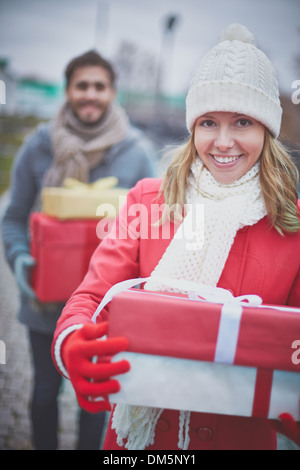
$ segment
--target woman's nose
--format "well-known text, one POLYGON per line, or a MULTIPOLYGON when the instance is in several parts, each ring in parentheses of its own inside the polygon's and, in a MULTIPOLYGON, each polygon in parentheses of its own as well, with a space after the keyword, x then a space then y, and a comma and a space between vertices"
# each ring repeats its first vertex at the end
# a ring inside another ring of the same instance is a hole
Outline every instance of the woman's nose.
POLYGON ((218 129, 217 134, 215 137, 215 146, 222 151, 228 150, 234 146, 234 140, 232 134, 228 128, 222 128, 218 129))

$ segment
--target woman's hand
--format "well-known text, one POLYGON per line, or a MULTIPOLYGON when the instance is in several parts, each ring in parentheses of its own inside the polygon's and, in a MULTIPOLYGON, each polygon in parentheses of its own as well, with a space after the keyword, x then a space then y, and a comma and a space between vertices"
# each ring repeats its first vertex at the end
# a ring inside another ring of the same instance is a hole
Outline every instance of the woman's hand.
POLYGON ((128 372, 130 368, 129 362, 125 360, 114 362, 110 362, 111 356, 127 349, 128 345, 128 341, 125 337, 103 338, 107 333, 108 322, 104 322, 97 325, 93 324, 88 324, 70 334, 63 343, 62 356, 64 362, 76 394, 79 405, 88 412, 95 413, 102 411, 110 411, 111 407, 108 399, 108 395, 120 391, 120 386, 119 381, 111 377, 128 372), (93 362, 95 356, 97 357, 97 361, 93 362))

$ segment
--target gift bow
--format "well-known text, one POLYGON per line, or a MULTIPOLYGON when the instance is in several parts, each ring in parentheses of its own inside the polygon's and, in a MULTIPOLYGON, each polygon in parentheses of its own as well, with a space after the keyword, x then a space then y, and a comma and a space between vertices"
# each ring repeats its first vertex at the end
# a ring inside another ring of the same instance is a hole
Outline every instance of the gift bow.
POLYGON ((109 189, 116 187, 118 183, 118 179, 116 177, 110 176, 112 177, 107 177, 101 178, 92 183, 85 183, 78 180, 74 178, 69 177, 65 179, 63 183, 63 187, 67 189, 86 190, 101 191, 109 189))
MULTIPOLYGON (((257 295, 246 295, 235 297, 229 290, 222 288, 209 286, 192 281, 174 279, 163 277, 155 277, 156 282, 166 286, 184 291, 186 291, 191 299, 196 300, 224 304, 233 304, 252 306, 252 307, 261 305, 262 299, 257 295)), ((128 289, 151 280, 154 279, 151 277, 147 277, 143 278, 135 278, 119 282, 112 286, 106 293, 94 314, 91 321, 95 322, 98 315, 101 311, 112 299, 115 295, 128 289)))

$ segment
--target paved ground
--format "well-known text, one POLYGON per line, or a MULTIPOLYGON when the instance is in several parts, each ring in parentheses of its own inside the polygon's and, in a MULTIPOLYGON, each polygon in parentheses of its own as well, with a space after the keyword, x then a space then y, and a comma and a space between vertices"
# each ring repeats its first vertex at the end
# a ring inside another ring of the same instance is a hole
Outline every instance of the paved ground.
MULTIPOLYGON (((0 364, 0 450, 32 450, 29 414, 29 405, 32 383, 32 366, 28 346, 26 328, 19 323, 16 318, 16 313, 18 305, 17 288, 13 277, 3 257, 2 243, 0 244, 0 341, 4 341, 6 348, 6 364, 0 364)), ((59 450, 71 450, 76 448, 76 425, 77 407, 74 392, 69 382, 65 380, 60 396, 60 419, 59 450)), ((280 450, 294 450, 298 449, 292 442, 280 437, 278 444, 280 450)), ((5 202, 5 198, 0 198, 0 222, 5 202)))
MULTIPOLYGON (((2 243, 0 246, 0 340, 5 342, 6 350, 6 364, 0 364, 0 450, 7 450, 12 449, 21 450, 32 449, 29 413, 29 405, 32 383, 32 371, 31 360, 28 345, 26 328, 17 321, 16 316, 18 305, 17 289, 12 275, 3 257, 2 243)), ((77 407, 74 392, 69 382, 65 380, 60 397, 60 414, 61 412, 59 439, 59 449, 71 450, 76 448, 76 423, 77 407)), ((5 202, 2 197, 0 201, 0 214, 5 202)))

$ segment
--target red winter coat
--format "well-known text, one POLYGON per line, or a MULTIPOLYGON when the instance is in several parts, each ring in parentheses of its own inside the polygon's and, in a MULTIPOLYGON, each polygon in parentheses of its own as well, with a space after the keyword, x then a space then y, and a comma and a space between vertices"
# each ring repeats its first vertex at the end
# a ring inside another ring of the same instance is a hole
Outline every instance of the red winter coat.
MULTIPOLYGON (((84 280, 68 302, 57 324, 53 345, 62 331, 70 325, 88 323, 106 291, 114 284, 126 279, 149 276, 161 258, 174 234, 176 228, 172 223, 168 234, 167 222, 157 229, 151 223, 151 204, 163 204, 163 198, 158 199, 158 192, 161 181, 157 179, 146 179, 141 181, 129 192, 127 205, 122 208, 116 222, 117 230, 121 231, 120 238, 108 237, 97 248, 92 258, 89 270, 84 280), (124 236, 125 227, 129 227, 129 236, 124 236)), ((289 305, 300 307, 300 232, 283 237, 269 227, 266 217, 253 226, 244 228, 238 232, 219 281, 218 286, 229 290, 236 296, 250 293, 259 295, 265 304, 289 305)), ((276 434, 267 420, 198 413, 193 412, 191 416, 189 449, 276 449, 276 434)), ((177 450, 179 418, 179 411, 165 410, 158 422, 155 435, 155 444, 148 449, 177 450)), ((108 450, 121 449, 116 443, 116 436, 109 426, 104 446, 108 450)), ((98 321, 107 319, 109 306, 98 316, 98 321)))

